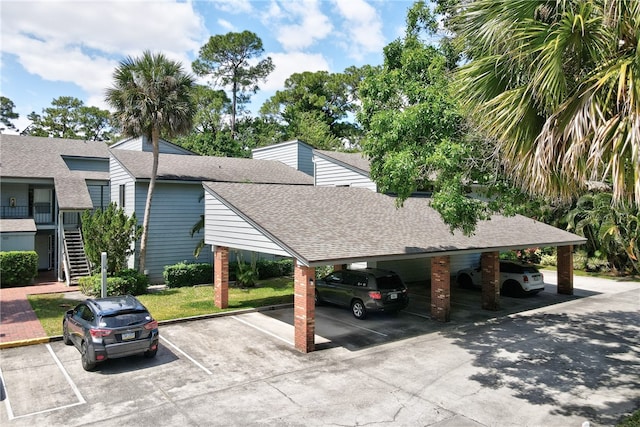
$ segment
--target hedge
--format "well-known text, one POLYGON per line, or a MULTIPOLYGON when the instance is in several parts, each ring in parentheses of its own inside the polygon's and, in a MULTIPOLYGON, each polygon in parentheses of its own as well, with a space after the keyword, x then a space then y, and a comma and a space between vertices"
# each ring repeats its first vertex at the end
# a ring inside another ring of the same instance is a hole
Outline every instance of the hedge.
POLYGON ((174 265, 165 266, 163 273, 165 284, 170 288, 189 286, 200 284, 212 283, 213 279, 213 267, 211 264, 182 262, 174 265))
MULTIPOLYGON (((165 266, 163 273, 165 284, 170 288, 212 283, 213 279, 213 267, 211 264, 195 263, 189 263, 185 261, 174 265, 165 266)), ((258 272, 258 278, 262 280, 274 277, 278 277, 291 275, 293 271, 293 262, 290 258, 277 261, 258 260, 256 263, 256 268, 258 272)), ((238 262, 229 262, 229 281, 237 281, 238 262)))
POLYGON ((38 271, 38 254, 34 251, 9 251, 5 252, 0 252, 0 284, 3 286, 20 286, 29 284, 37 277, 38 271))
MULTIPOLYGON (((114 274, 113 276, 107 277, 107 296, 126 295, 140 295, 146 293, 149 285, 149 279, 143 274, 139 273, 135 270, 127 269, 114 274)), ((95 275, 83 277, 78 280, 80 289, 85 295, 99 297, 101 296, 102 288, 102 277, 100 273, 95 275)))

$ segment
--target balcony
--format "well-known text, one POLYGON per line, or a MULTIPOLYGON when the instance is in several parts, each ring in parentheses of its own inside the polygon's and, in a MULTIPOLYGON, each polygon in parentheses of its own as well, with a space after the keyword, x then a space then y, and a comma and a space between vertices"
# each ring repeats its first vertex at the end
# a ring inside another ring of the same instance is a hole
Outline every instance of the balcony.
POLYGON ((4 206, 0 207, 0 219, 22 219, 33 218, 36 224, 55 224, 55 217, 52 213, 52 208, 50 204, 35 204, 30 215, 30 210, 28 206, 4 206))

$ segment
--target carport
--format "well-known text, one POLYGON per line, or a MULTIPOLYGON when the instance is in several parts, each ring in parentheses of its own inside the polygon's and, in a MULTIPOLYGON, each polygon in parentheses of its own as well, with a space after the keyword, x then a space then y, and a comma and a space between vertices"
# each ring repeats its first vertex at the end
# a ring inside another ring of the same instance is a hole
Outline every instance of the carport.
POLYGON ((500 306, 499 269, 499 251, 544 246, 558 247, 558 293, 573 294, 573 245, 585 243, 584 238, 522 216, 507 217, 495 215, 491 220, 480 222, 473 236, 468 237, 458 232, 452 233, 436 211, 430 208, 428 199, 418 197, 407 200, 402 208, 396 208, 395 198, 365 189, 349 187, 320 187, 289 185, 205 182, 205 242, 214 248, 214 290, 216 307, 225 308, 228 303, 228 270, 229 248, 287 256, 294 259, 294 290, 295 348, 304 353, 314 350, 315 317, 314 292, 315 267, 327 265, 341 266, 349 263, 417 259, 431 263, 431 317, 442 322, 449 322, 451 306, 450 279, 450 256, 463 253, 481 253, 482 283, 482 308, 496 311, 500 306))

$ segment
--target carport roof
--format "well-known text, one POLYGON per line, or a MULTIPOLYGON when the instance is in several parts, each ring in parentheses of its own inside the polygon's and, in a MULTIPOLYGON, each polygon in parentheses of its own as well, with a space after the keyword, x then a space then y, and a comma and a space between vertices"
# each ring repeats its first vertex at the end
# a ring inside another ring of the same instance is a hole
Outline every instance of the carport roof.
MULTIPOLYGON (((460 232, 451 233, 439 214, 429 206, 429 200, 425 198, 409 198, 402 208, 396 208, 395 198, 365 189, 348 187, 321 187, 278 185, 260 185, 213 182, 204 182, 205 189, 240 217, 304 264, 312 266, 374 260, 417 258, 465 252, 483 252, 543 246, 560 246, 582 244, 586 240, 576 235, 522 216, 505 217, 497 214, 491 220, 479 222, 474 236, 467 237, 460 232)), ((215 232, 226 234, 233 229, 221 230, 207 230, 208 244, 215 244, 215 232)))

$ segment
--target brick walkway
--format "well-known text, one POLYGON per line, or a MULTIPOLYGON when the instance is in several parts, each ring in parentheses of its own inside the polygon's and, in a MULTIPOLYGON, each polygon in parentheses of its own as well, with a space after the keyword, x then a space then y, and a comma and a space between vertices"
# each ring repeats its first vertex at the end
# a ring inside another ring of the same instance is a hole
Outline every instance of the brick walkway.
POLYGON ((40 275, 35 284, 30 286, 0 289, 0 344, 19 341, 32 340, 42 338, 46 338, 47 336, 30 304, 27 299, 27 295, 36 294, 67 292, 79 290, 77 286, 68 287, 64 282, 58 282, 52 273, 47 272, 40 275))

